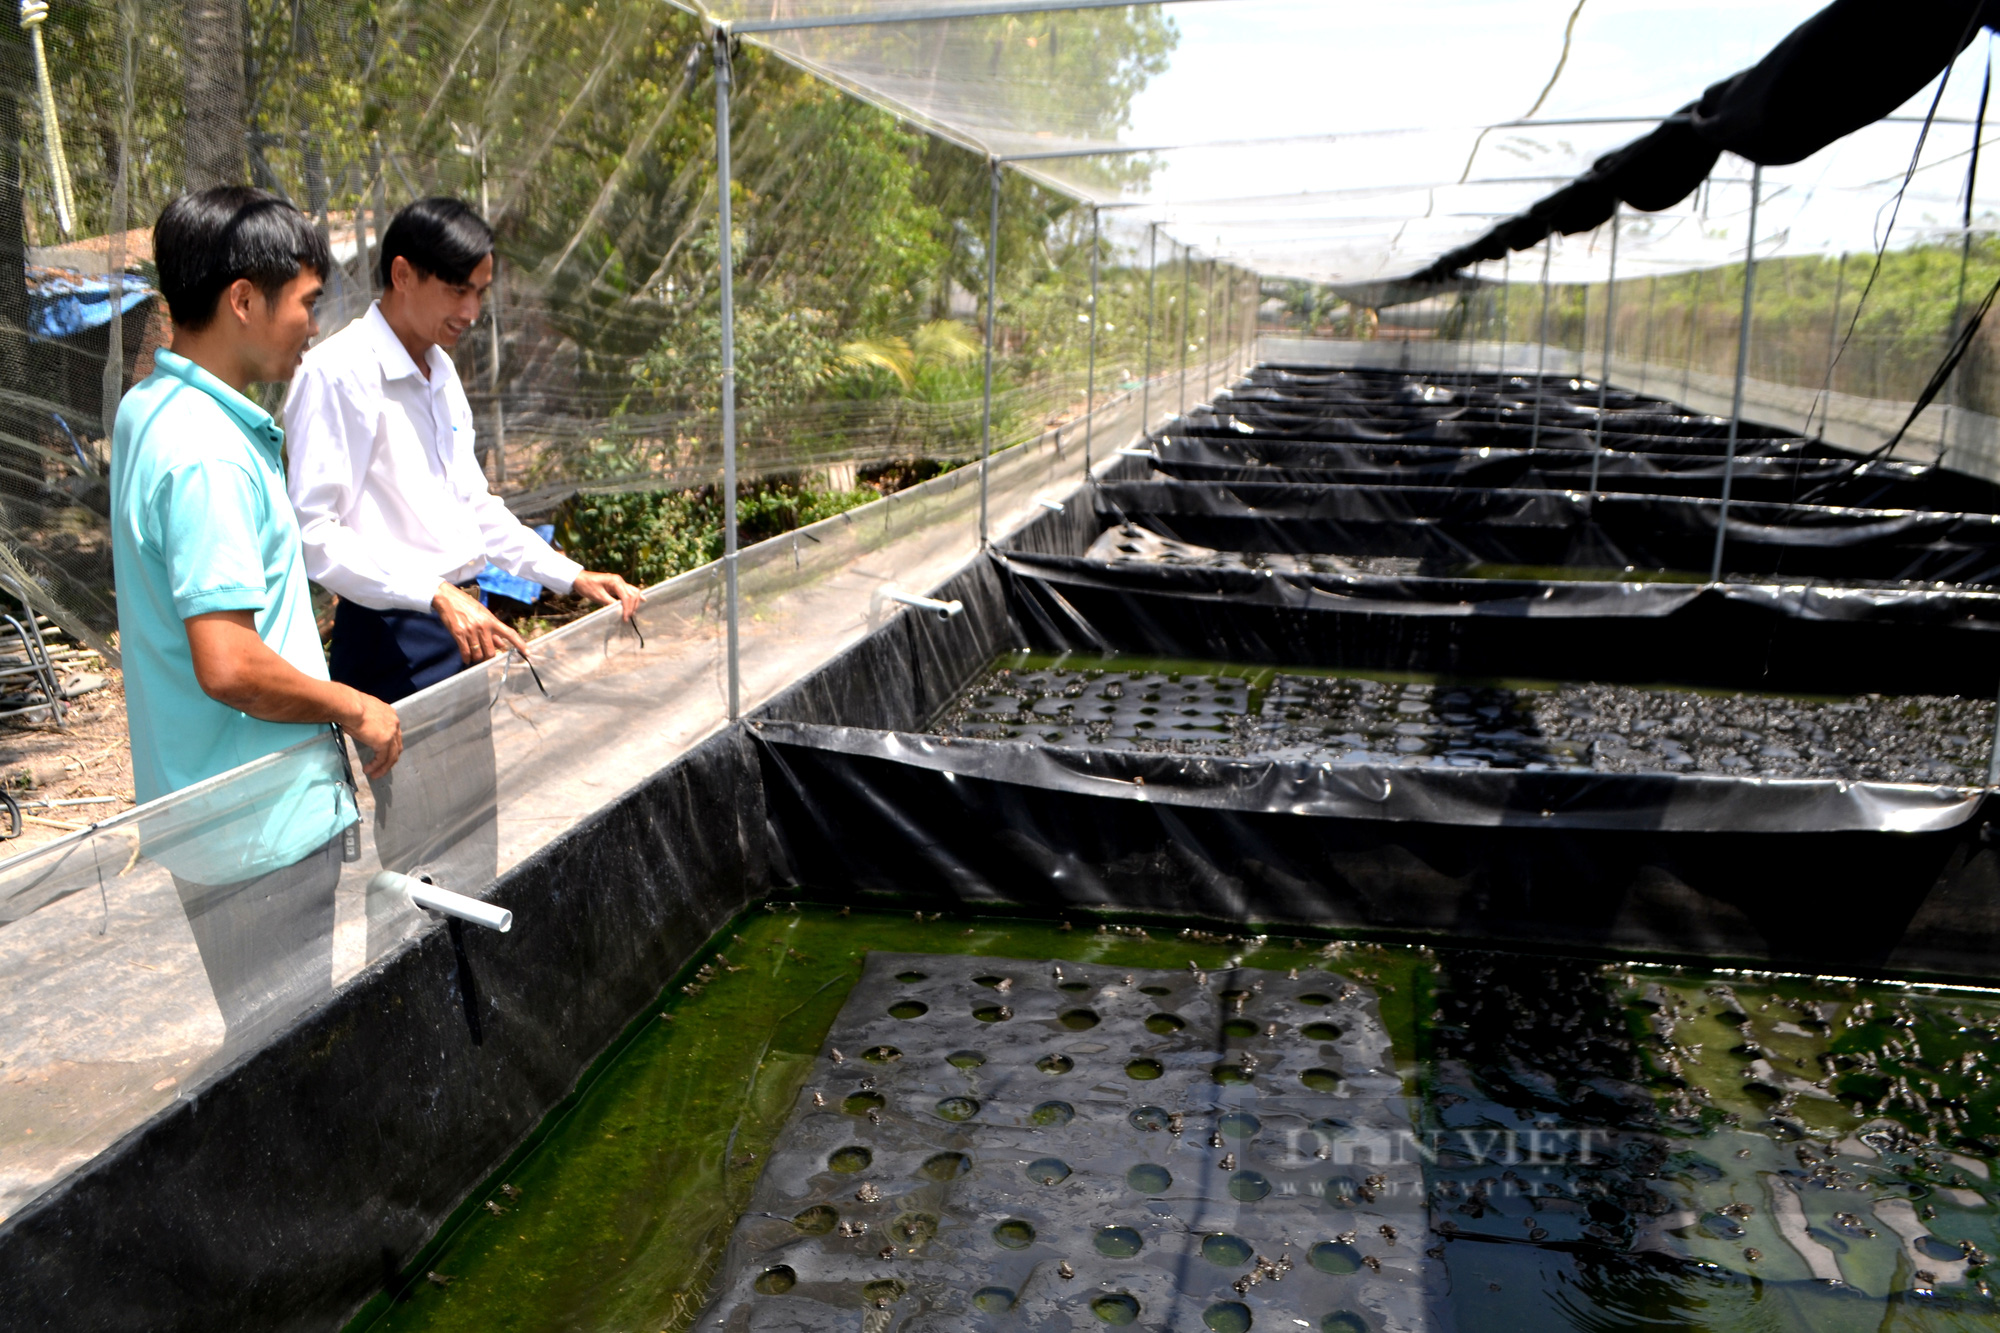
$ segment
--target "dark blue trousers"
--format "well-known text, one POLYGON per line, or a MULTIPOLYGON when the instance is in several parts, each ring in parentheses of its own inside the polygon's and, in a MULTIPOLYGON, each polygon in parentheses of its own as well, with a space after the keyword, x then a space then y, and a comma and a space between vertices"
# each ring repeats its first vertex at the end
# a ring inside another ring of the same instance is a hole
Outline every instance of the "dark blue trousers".
POLYGON ((391 704, 460 671, 465 667, 456 641, 435 613, 401 610, 377 611, 344 599, 337 604, 328 666, 332 679, 391 704))

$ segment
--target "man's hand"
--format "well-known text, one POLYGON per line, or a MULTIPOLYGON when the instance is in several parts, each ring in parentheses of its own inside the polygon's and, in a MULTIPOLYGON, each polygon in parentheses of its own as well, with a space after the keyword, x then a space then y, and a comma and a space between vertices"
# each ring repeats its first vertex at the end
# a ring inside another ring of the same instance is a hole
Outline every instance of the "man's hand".
POLYGON ((642 605, 642 592, 617 574, 583 570, 573 581, 572 592, 605 605, 616 603, 622 605, 622 618, 627 621, 632 621, 642 605))
POLYGON ((524 659, 528 656, 525 641, 510 627, 496 617, 474 597, 450 584, 441 584, 432 601, 433 608, 457 643, 463 663, 469 666, 488 660, 509 648, 519 651, 524 659))
POLYGON ((251 610, 207 612, 184 621, 196 681, 210 698, 261 720, 282 723, 336 723, 374 755, 363 769, 370 778, 382 777, 398 761, 402 748, 399 716, 388 704, 344 685, 307 676, 264 643, 257 631, 251 610))
POLYGON ((403 747, 399 716, 392 706, 372 696, 351 690, 358 702, 357 715, 341 722, 342 727, 363 749, 365 775, 372 779, 382 777, 397 762, 403 747))

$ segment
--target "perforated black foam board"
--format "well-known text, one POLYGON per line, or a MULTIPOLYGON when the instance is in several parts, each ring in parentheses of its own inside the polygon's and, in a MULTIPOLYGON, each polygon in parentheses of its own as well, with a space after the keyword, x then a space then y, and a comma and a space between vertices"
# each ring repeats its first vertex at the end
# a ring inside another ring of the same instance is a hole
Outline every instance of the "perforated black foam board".
POLYGON ((1430 1257, 1421 1170, 1397 1145, 1412 1123, 1372 991, 1325 970, 1144 971, 1013 959, 871 954, 763 1171, 699 1327, 739 1333, 820 1330, 1093 1329, 1118 1324, 1165 1330, 1422 1330, 1432 1328, 1443 1274, 1430 1257))

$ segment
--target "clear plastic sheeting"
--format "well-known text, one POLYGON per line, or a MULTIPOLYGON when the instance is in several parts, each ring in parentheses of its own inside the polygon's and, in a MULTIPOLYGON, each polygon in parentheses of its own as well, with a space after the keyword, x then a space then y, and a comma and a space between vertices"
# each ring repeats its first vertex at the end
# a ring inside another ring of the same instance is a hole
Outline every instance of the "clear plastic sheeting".
POLYGON ((0 1122, 7 1129, 0 1157, 0 1219, 13 1214, 56 1179, 93 1157, 232 1056, 244 1054, 288 1019, 331 994, 335 972, 356 970, 363 947, 356 901, 340 890, 355 883, 340 837, 295 863, 219 883, 214 850, 260 846, 273 794, 318 781, 339 763, 331 733, 110 820, 87 832, 0 865, 0 1122))

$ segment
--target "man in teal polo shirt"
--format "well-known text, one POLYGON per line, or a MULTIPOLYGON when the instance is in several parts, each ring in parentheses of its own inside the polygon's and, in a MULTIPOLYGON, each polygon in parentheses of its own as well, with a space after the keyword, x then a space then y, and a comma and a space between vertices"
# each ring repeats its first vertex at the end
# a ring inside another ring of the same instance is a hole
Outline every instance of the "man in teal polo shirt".
POLYGON ((123 398, 114 429, 111 472, 113 552, 136 796, 143 802, 184 792, 145 824, 147 853, 172 870, 232 1041, 292 1013, 330 987, 333 904, 344 832, 357 819, 336 726, 363 745, 370 777, 385 773, 401 752, 400 724, 386 703, 329 680, 310 601, 297 523, 285 492, 281 430, 246 394, 253 383, 288 381, 317 328, 313 310, 332 262, 325 242, 295 207, 248 187, 218 187, 174 200, 155 224, 155 263, 174 327, 170 348, 156 353, 154 373, 123 398))

